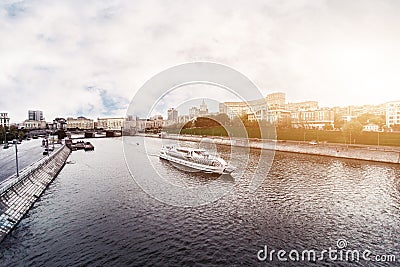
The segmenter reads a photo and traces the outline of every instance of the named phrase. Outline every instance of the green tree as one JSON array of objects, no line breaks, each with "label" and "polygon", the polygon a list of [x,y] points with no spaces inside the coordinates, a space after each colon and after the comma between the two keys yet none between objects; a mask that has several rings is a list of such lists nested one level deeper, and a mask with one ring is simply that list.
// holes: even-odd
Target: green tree
[{"label": "green tree", "polygon": [[323,128],[325,130],[333,130],[333,126],[331,124],[327,123],[326,123]]},{"label": "green tree", "polygon": [[0,126],[0,140],[2,144],[4,141],[4,137],[6,129],[2,126]]},{"label": "green tree", "polygon": [[221,114],[218,114],[214,116],[215,120],[219,122],[220,124],[224,125],[228,125],[230,123],[230,119],[227,114],[223,113],[219,113]]},{"label": "green tree", "polygon": [[199,128],[208,127],[219,126],[220,124],[215,120],[211,118],[205,117],[198,117],[194,123],[196,127],[201,127]]},{"label": "green tree", "polygon": [[362,125],[366,125],[370,123],[378,125],[381,127],[385,124],[385,116],[383,115],[378,115],[367,113],[358,116],[356,120],[360,122]]},{"label": "green tree", "polygon": [[191,120],[189,121],[183,125],[182,129],[187,129],[195,127],[195,125],[193,121]]},{"label": "green tree", "polygon": [[358,121],[354,120],[344,124],[342,131],[343,131],[343,135],[345,136],[346,140],[349,140],[349,143],[355,143],[355,139],[361,135],[362,133],[363,127],[361,123]]},{"label": "green tree", "polygon": [[24,133],[22,131],[18,130],[19,129],[15,126],[13,125],[9,127],[6,127],[0,126],[0,139],[2,144],[4,142],[5,134],[6,133],[7,133],[6,135],[7,141],[10,141],[14,139],[19,139],[22,134],[23,137]]},{"label": "green tree", "polygon": [[57,135],[59,140],[63,139],[67,136],[65,131],[62,129],[60,129],[56,131],[55,134],[56,135]]},{"label": "green tree", "polygon": [[336,129],[340,129],[344,126],[344,122],[345,123],[343,119],[340,115],[336,114],[334,116],[334,128]]},{"label": "green tree", "polygon": [[246,114],[241,114],[243,115],[235,116],[234,118],[231,122],[232,126],[241,126],[246,125],[244,126],[248,125],[249,121],[248,119],[248,115]]},{"label": "green tree", "polygon": [[290,117],[286,117],[281,119],[277,122],[277,128],[283,129],[284,128],[289,129],[287,128],[292,128],[291,118]]}]

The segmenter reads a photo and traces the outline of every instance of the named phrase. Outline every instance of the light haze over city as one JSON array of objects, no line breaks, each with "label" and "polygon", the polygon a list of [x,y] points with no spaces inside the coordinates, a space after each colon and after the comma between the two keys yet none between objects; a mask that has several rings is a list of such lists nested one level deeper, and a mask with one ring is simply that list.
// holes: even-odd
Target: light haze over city
[{"label": "light haze over city", "polygon": [[[129,1],[3,1],[0,5],[0,35],[5,36],[0,43],[0,106],[2,112],[8,112],[12,123],[18,123],[27,118],[27,109],[43,110],[46,119],[81,115],[93,118],[108,116],[124,116],[130,100],[143,83],[154,75],[174,65],[195,61],[210,61],[225,64],[239,71],[254,81],[264,95],[273,92],[286,92],[288,102],[315,100],[322,106],[337,106],[371,104],[379,104],[400,99],[400,49],[400,32],[399,1],[252,1],[251,6],[245,1],[176,1],[172,2],[158,1],[133,2]],[[166,107],[175,106],[176,100],[164,103]],[[195,95],[197,99],[208,95]]]}]

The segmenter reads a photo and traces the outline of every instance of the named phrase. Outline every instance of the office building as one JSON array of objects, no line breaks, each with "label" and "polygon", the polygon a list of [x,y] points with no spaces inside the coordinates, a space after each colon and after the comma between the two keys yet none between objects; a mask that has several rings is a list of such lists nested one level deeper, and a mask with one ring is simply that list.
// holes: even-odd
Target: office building
[{"label": "office building", "polygon": [[90,119],[80,116],[81,117],[73,118],[67,118],[67,129],[77,129],[86,130],[90,130],[94,129],[94,121],[91,119]]},{"label": "office building", "polygon": [[28,120],[33,121],[40,121],[44,120],[43,113],[42,111],[36,110],[29,110],[28,113]]},{"label": "office building", "polygon": [[0,126],[5,127],[9,127],[10,123],[9,125],[10,118],[8,117],[8,113],[2,112],[4,113],[0,113]]},{"label": "office building", "polygon": [[392,127],[396,125],[400,125],[400,101],[392,101],[394,102],[390,102],[386,103],[386,126],[388,127]]},{"label": "office building", "polygon": [[167,120],[171,122],[178,122],[178,111],[176,109],[172,108],[168,109],[167,113],[168,115]]},{"label": "office building", "polygon": [[97,121],[97,128],[100,129],[107,130],[120,131],[124,126],[125,119],[123,118],[98,118]]}]

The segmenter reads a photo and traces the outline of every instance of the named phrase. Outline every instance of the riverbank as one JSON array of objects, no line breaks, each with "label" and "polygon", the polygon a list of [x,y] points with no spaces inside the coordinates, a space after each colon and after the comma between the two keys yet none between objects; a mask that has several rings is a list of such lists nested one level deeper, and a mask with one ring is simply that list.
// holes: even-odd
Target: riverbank
[{"label": "riverbank", "polygon": [[[182,135],[168,134],[163,136],[162,138],[196,142],[211,142],[216,144],[264,149],[287,152],[307,154],[325,156],[372,161],[379,162],[400,164],[400,147],[379,146],[357,145],[350,145],[326,143],[311,144],[307,142],[296,141],[274,140],[251,139],[235,138],[212,136]],[[157,138],[159,138],[158,135],[150,134],[140,134],[143,136]]]},{"label": "riverbank", "polygon": [[[285,141],[304,141],[309,142],[314,140],[322,142],[326,142],[334,144],[353,144],[373,146],[389,146],[400,147],[400,132],[372,132],[364,131],[358,134],[349,135],[349,133],[345,134],[343,131],[335,130],[301,129],[303,128],[275,128],[275,132],[270,129],[266,129],[262,130],[267,136],[262,137],[267,139],[270,138]],[[261,128],[255,127],[250,127],[226,126],[226,130],[223,126],[217,126],[213,127],[204,127],[180,129],[166,129],[166,131],[172,134],[197,135],[228,137],[227,130],[231,136],[241,136],[241,132],[245,129],[247,133],[248,138],[261,138]],[[272,136],[268,136],[268,134],[272,134]]]}]

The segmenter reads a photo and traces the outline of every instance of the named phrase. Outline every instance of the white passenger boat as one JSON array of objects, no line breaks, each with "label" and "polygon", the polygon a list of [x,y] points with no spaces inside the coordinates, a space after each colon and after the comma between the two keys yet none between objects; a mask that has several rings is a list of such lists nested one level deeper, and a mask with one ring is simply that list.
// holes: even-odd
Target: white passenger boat
[{"label": "white passenger boat", "polygon": [[228,163],[224,160],[222,158],[211,155],[204,149],[196,149],[184,147],[163,146],[160,153],[160,158],[177,164],[182,165],[192,170],[210,173],[225,174],[229,174],[236,169],[232,166],[228,165]]}]

